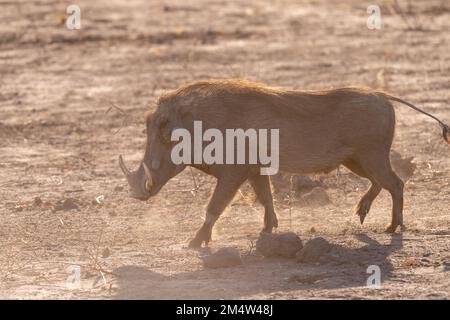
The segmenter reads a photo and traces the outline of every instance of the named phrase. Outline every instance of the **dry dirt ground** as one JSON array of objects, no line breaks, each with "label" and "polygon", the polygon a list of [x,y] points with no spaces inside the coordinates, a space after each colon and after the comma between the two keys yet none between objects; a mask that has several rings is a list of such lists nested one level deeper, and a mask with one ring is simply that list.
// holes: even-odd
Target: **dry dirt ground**
[{"label": "dry dirt ground", "polygon": [[[312,206],[298,197],[292,202],[280,196],[276,203],[280,224],[278,231],[295,231],[304,241],[318,235],[347,248],[349,259],[341,263],[299,264],[293,260],[261,257],[251,248],[263,224],[263,208],[254,201],[247,185],[216,224],[211,250],[232,245],[242,252],[244,264],[237,267],[210,270],[203,267],[200,257],[208,252],[187,249],[186,244],[203,222],[205,206],[214,186],[214,179],[194,170],[199,189],[193,190],[193,181],[190,170],[186,170],[169,182],[158,195],[145,203],[127,197],[127,187],[117,163],[118,154],[124,154],[129,165],[137,166],[144,149],[144,115],[161,93],[195,79],[243,77],[276,86],[314,88],[359,85],[381,87],[450,122],[450,4],[447,0],[415,1],[330,1],[320,0],[230,1],[216,0],[194,1],[127,0],[71,1],[81,7],[82,29],[70,31],[64,27],[64,13],[69,2],[52,0],[0,0],[0,298],[102,299],[155,298],[243,299],[390,298],[448,299],[450,292],[449,272],[450,228],[449,202],[450,190],[450,150],[440,137],[439,127],[431,120],[401,105],[396,106],[398,120],[394,149],[406,157],[412,157],[417,167],[406,188],[405,223],[409,230],[392,236],[383,233],[383,226],[390,221],[391,199],[383,190],[362,227],[352,209],[368,186],[368,182],[342,169],[313,179],[322,179],[331,203]],[[371,4],[381,5],[382,30],[368,30],[366,7]],[[368,265],[380,265],[382,284],[380,289],[366,288]],[[71,271],[80,268],[81,288],[70,288]]]}]

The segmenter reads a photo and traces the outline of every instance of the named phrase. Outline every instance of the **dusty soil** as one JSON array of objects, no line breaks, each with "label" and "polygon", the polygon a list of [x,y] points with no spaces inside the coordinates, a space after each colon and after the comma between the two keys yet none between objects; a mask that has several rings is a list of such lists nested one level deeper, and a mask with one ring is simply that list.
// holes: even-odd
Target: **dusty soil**
[{"label": "dusty soil", "polygon": [[[64,13],[69,2],[52,0],[1,0],[0,10],[0,298],[102,299],[157,298],[241,299],[368,298],[405,298],[448,299],[450,292],[449,272],[450,228],[449,204],[450,188],[450,150],[440,137],[439,127],[429,119],[403,106],[396,106],[398,122],[394,149],[405,157],[412,157],[417,167],[406,188],[405,224],[409,230],[391,236],[383,233],[383,226],[390,221],[391,199],[383,190],[362,227],[352,209],[369,184],[344,169],[313,178],[322,180],[331,203],[311,206],[299,196],[293,201],[280,196],[275,204],[281,224],[277,231],[294,231],[305,241],[318,235],[341,247],[346,258],[337,263],[299,264],[294,260],[262,257],[252,249],[263,222],[263,208],[254,199],[247,185],[216,224],[211,250],[230,245],[240,250],[244,263],[236,267],[210,270],[203,268],[200,257],[209,251],[187,249],[186,244],[202,223],[206,204],[214,186],[215,179],[193,170],[199,187],[194,191],[191,170],[186,170],[167,184],[159,195],[145,203],[127,197],[126,183],[117,164],[117,154],[124,154],[128,163],[136,166],[143,155],[145,111],[153,107],[157,95],[194,79],[243,77],[276,86],[314,88],[360,85],[381,87],[424,108],[450,122],[450,5],[446,0],[399,1],[400,9],[381,0],[382,30],[369,30],[366,26],[368,4],[355,0],[334,2],[317,0],[238,1],[80,0],[74,2],[81,7],[82,29],[69,31],[64,26]],[[369,264],[381,267],[382,286],[379,290],[365,287]],[[75,290],[66,284],[74,265],[80,268],[81,288]],[[110,108],[113,103],[121,108]]]}]

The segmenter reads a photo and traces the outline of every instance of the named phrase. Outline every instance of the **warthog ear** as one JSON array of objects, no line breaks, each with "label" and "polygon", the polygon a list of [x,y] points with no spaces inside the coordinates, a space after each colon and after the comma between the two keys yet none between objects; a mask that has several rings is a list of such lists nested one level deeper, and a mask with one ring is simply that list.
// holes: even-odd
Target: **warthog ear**
[{"label": "warthog ear", "polygon": [[170,116],[170,117],[165,116],[167,115],[163,115],[158,117],[157,122],[157,126],[159,133],[160,136],[165,143],[170,143],[172,130],[176,127],[175,120],[177,119],[172,119],[172,117],[176,118],[175,114]]},{"label": "warthog ear", "polygon": [[175,129],[184,128],[189,129],[193,124],[193,117],[192,113],[193,105],[180,104],[173,107],[171,113],[166,115],[160,118],[159,127],[160,132],[163,139],[166,143],[171,143],[171,138],[172,133]]}]

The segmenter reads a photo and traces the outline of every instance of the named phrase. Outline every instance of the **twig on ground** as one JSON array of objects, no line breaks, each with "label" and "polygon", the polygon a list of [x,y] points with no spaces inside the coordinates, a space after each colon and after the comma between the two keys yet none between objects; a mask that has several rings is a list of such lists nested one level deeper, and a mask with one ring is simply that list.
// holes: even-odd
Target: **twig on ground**
[{"label": "twig on ground", "polygon": [[289,229],[292,230],[292,212],[293,196],[293,175],[290,176],[289,191]]},{"label": "twig on ground", "polygon": [[193,171],[191,167],[189,167],[192,179],[194,186],[194,188],[190,190],[194,197],[195,195],[196,197],[196,193],[199,188],[199,186],[196,179]]},{"label": "twig on ground", "polygon": [[248,252],[243,255],[245,256],[250,256],[252,253],[255,246],[254,241],[250,239],[247,240],[250,242],[250,243]]},{"label": "twig on ground", "polygon": [[113,109],[115,109],[119,111],[124,117],[121,127],[113,133],[113,135],[117,134],[126,124],[128,119],[128,115],[127,114],[122,108],[118,106],[114,103],[110,101],[111,106],[105,111],[105,114],[107,114]]}]

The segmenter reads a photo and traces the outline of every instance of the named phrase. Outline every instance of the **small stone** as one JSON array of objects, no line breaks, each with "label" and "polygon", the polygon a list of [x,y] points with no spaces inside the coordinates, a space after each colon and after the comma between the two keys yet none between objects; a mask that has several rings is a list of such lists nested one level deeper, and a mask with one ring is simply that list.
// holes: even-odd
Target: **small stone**
[{"label": "small stone", "polygon": [[240,252],[236,249],[232,247],[225,247],[218,250],[214,253],[210,255],[202,257],[203,261],[204,267],[209,268],[220,268],[241,265],[242,263]]},{"label": "small stone", "polygon": [[294,258],[297,252],[302,249],[303,245],[301,240],[295,233],[291,232],[286,232],[282,233],[262,233],[256,243],[256,250],[264,256],[267,257],[272,257],[277,256],[289,258]]},{"label": "small stone", "polygon": [[74,210],[78,210],[79,208],[78,206],[72,198],[69,198],[62,201],[60,201],[56,204],[55,209],[56,211],[65,210],[63,211]]},{"label": "small stone", "polygon": [[324,278],[322,277],[324,276],[313,274],[304,274],[298,273],[300,274],[295,274],[289,277],[289,282],[298,282],[304,284],[312,284]]},{"label": "small stone", "polygon": [[404,265],[404,266],[408,267],[413,266],[417,264],[417,260],[413,258],[412,258],[405,260]]},{"label": "small stone", "polygon": [[109,211],[111,212],[108,212],[109,216],[113,217],[117,216],[117,212],[113,211]]},{"label": "small stone", "polygon": [[448,293],[444,291],[433,291],[426,294],[427,297],[438,298],[446,298],[448,297]]},{"label": "small stone", "polygon": [[38,206],[42,205],[43,202],[41,198],[39,197],[35,197],[33,200],[33,205]]},{"label": "small stone", "polygon": [[102,252],[102,257],[105,258],[109,257],[110,255],[110,250],[107,246]]},{"label": "small stone", "polygon": [[298,262],[303,262],[310,263],[317,262],[327,255],[333,247],[328,241],[321,237],[317,237],[308,241],[301,250],[297,252],[296,257]]}]

